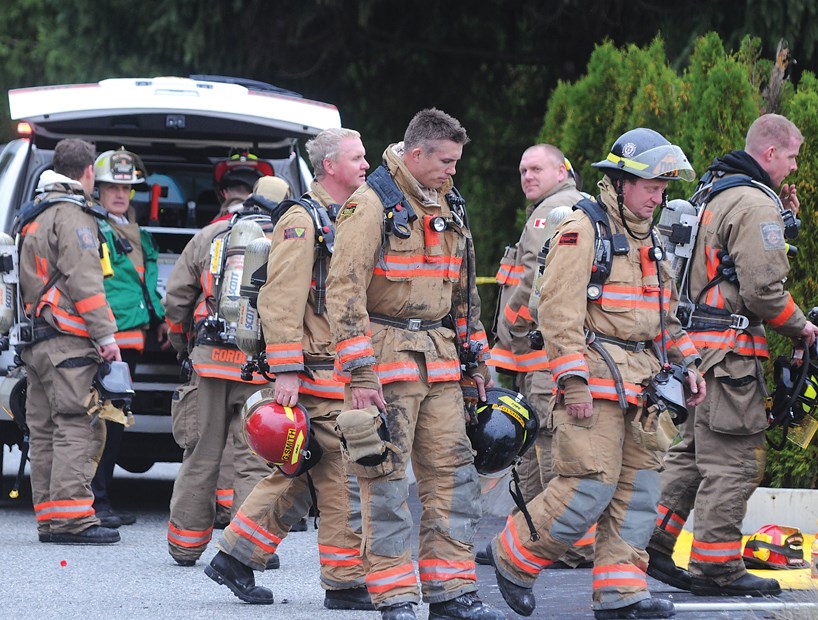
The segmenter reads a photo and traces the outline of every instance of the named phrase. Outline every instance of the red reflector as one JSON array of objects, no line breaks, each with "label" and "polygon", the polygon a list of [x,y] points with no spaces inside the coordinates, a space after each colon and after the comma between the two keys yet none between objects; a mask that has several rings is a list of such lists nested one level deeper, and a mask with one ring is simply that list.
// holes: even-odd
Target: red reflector
[{"label": "red reflector", "polygon": [[17,126],[17,131],[18,135],[23,136],[31,136],[33,133],[33,129],[29,122],[19,122]]}]

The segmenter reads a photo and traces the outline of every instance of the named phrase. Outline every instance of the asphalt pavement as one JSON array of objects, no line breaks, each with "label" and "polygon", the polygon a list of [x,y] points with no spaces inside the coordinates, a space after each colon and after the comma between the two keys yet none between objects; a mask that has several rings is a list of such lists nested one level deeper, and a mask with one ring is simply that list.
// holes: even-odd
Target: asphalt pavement
[{"label": "asphalt pavement", "polygon": [[[274,605],[259,606],[242,603],[230,591],[207,578],[202,570],[216,552],[213,544],[193,568],[178,567],[167,553],[166,536],[169,500],[178,464],[159,464],[144,474],[134,475],[117,468],[112,495],[115,508],[136,513],[138,523],[120,528],[122,542],[103,547],[42,544],[37,539],[28,478],[24,482],[20,498],[14,500],[7,498],[19,459],[19,451],[5,452],[0,507],[0,620],[56,620],[216,618],[311,620],[379,619],[378,612],[328,611],[323,606],[323,593],[318,580],[317,534],[311,522],[307,532],[291,533],[280,546],[281,569],[257,574],[256,583],[272,588],[275,598]],[[677,618],[684,620],[719,618],[766,618],[787,619],[818,618],[816,591],[790,591],[775,599],[695,597],[648,578],[653,595],[672,599],[677,605]],[[590,602],[591,570],[544,570],[534,587],[538,605],[532,617],[576,620],[593,618]],[[477,566],[481,599],[506,612],[509,619],[518,618],[503,602],[496,585],[492,567]],[[505,519],[496,515],[483,518],[476,534],[476,548],[483,547],[502,527]],[[410,502],[415,524],[419,513],[418,497],[413,491]],[[429,609],[422,603],[417,609],[418,619],[425,620]]]}]

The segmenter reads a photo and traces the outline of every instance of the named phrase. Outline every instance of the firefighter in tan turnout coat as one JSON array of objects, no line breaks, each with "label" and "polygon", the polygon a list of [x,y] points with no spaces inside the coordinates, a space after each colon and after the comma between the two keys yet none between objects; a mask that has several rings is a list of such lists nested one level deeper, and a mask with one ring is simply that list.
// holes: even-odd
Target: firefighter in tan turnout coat
[{"label": "firefighter in tan turnout coat", "polygon": [[[597,522],[593,593],[595,618],[669,617],[674,611],[670,601],[650,597],[645,576],[646,548],[656,514],[661,453],[654,406],[648,410],[642,386],[662,368],[653,344],[666,341],[669,360],[686,366],[698,360],[698,353],[674,316],[677,301],[670,271],[661,257],[658,234],[652,233],[651,216],[664,199],[664,191],[670,179],[693,179],[693,172],[681,150],[650,129],[639,128],[620,136],[607,159],[594,165],[605,172],[598,201],[586,201],[612,233],[611,253],[600,252],[591,216],[578,209],[562,222],[552,240],[540,291],[539,322],[558,392],[546,425],[554,433],[553,458],[556,475],[545,491],[527,505],[540,538],[534,541],[522,514],[511,515],[504,530],[492,541],[489,549],[502,595],[516,613],[531,615],[536,607],[532,587],[538,575]],[[695,404],[704,395],[704,383],[692,367],[687,367],[687,385],[694,394],[688,401]],[[610,276],[601,283],[590,280],[607,262]],[[664,314],[665,334],[661,331],[660,311]]]},{"label": "firefighter in tan turnout coat", "polygon": [[[325,310],[325,281],[332,248],[317,241],[313,208],[322,210],[329,229],[341,203],[365,180],[365,151],[358,132],[331,128],[321,133],[305,145],[317,175],[306,197],[316,204],[293,203],[279,218],[274,228],[267,266],[267,280],[259,292],[258,303],[269,371],[276,375],[274,399],[288,408],[300,404],[309,412],[310,426],[323,451],[319,461],[309,471],[320,513],[318,540],[322,587],[326,590],[324,606],[331,609],[374,609],[364,583],[364,571],[360,556],[361,534],[360,499],[356,481],[346,474],[335,420],[343,407],[344,385],[333,379],[334,352]],[[220,551],[205,571],[211,578],[228,586],[242,601],[265,604],[274,602],[271,590],[255,585],[252,570],[263,570],[273,553],[310,504],[310,481],[305,473],[289,478],[277,470],[259,482],[237,512],[218,544]],[[256,193],[264,196],[264,178],[257,185]],[[332,229],[323,231],[322,238],[332,240]]]},{"label": "firefighter in tan turnout coat", "polygon": [[[458,382],[462,374],[452,330],[441,322],[450,312],[459,335],[485,344],[485,334],[479,322],[479,302],[473,282],[473,255],[462,207],[449,205],[446,198],[467,137],[459,122],[436,109],[420,111],[408,125],[403,143],[392,145],[384,152],[384,162],[348,200],[338,218],[336,244],[328,282],[328,311],[336,347],[338,374],[349,382],[348,402],[359,415],[360,426],[365,426],[367,413],[377,454],[355,459],[350,471],[359,477],[363,515],[363,556],[368,592],[385,620],[415,619],[414,606],[419,600],[410,540],[412,525],[408,505],[409,485],[406,470],[410,456],[423,508],[419,540],[418,565],[423,596],[430,605],[430,618],[502,618],[502,614],[478,601],[475,568],[471,551],[474,528],[480,516],[480,491],[464,418],[464,401]],[[352,458],[359,448],[341,420],[349,414],[345,411],[338,420]],[[482,392],[486,368],[475,362],[474,372]]]}]

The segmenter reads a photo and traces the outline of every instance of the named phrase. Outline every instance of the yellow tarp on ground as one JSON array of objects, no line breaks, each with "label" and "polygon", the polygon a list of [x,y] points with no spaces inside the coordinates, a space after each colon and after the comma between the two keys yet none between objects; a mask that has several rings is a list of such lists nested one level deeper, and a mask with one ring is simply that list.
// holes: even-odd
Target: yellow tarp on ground
[{"label": "yellow tarp on ground", "polygon": [[[810,568],[793,570],[761,570],[751,569],[750,572],[761,577],[777,579],[783,589],[791,590],[808,589],[818,589],[818,579],[812,580]],[[691,531],[683,530],[676,545],[673,557],[677,565],[682,568],[687,568],[689,561],[693,537]],[[811,551],[811,546],[815,536],[804,533],[804,552],[805,560],[810,561]],[[748,536],[743,536],[742,550],[746,543]]]}]

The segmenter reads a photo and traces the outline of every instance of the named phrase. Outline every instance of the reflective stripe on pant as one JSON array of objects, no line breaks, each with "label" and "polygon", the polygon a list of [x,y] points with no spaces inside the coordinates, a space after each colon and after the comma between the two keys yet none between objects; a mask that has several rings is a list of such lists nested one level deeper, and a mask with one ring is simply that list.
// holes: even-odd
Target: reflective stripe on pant
[{"label": "reflective stripe on pant", "polygon": [[170,507],[168,534],[169,551],[175,559],[196,560],[201,556],[211,538],[215,514],[215,493],[222,453],[225,447],[228,430],[232,427],[235,475],[234,484],[234,501],[239,503],[248,496],[254,485],[271,471],[264,460],[252,453],[245,441],[241,426],[241,409],[248,397],[261,387],[257,385],[214,378],[198,377],[198,402],[196,411],[199,432],[196,440],[185,452],[185,456],[174,484]]},{"label": "reflective stripe on pant", "polygon": [[[355,478],[347,478],[338,435],[334,427],[343,402],[301,394],[298,401],[309,411],[311,427],[323,450],[320,461],[309,472],[315,486],[320,514],[318,541],[322,585],[327,589],[340,589],[358,587],[364,585],[364,570],[360,557],[361,535],[361,515],[359,491]],[[263,570],[268,559],[295,523],[306,514],[311,502],[306,474],[289,479],[276,470],[260,481],[237,511],[237,515],[226,529],[218,545],[221,550],[256,570]]]},{"label": "reflective stripe on pant", "polygon": [[[765,432],[743,435],[737,435],[715,432],[710,428],[710,408],[730,400],[733,388],[717,380],[711,371],[704,376],[708,384],[708,395],[705,402],[692,411],[683,429],[683,441],[671,448],[665,460],[665,468],[661,476],[662,488],[660,515],[668,513],[672,516],[658,520],[650,546],[666,553],[672,553],[677,535],[691,510],[695,509],[694,539],[689,570],[693,575],[713,578],[721,585],[727,585],[747,572],[741,556],[741,525],[747,510],[747,501],[762,479],[765,462]],[[764,415],[759,411],[746,411],[747,415]]]},{"label": "reflective stripe on pant", "polygon": [[510,517],[503,532],[491,542],[498,569],[504,577],[523,587],[531,587],[539,573],[585,535],[593,523],[597,523],[593,593],[593,609],[612,609],[629,605],[649,597],[644,573],[647,563],[646,547],[656,519],[656,503],[659,495],[658,456],[634,442],[630,425],[638,410],[632,406],[625,416],[616,402],[595,400],[592,418],[580,419],[570,417],[562,406],[554,409],[551,427],[554,431],[553,455],[556,474],[544,492],[527,505],[541,539],[531,541],[525,519],[519,513]]},{"label": "reflective stripe on pant", "polygon": [[[422,506],[419,540],[418,562],[423,598],[428,603],[446,601],[477,589],[472,547],[474,532],[480,517],[480,492],[470,444],[465,429],[462,394],[456,382],[427,383],[424,372],[419,381],[384,384],[383,391],[387,406],[387,424],[393,449],[385,462],[372,468],[350,463],[350,471],[357,475],[361,489],[366,583],[373,602],[379,607],[418,600],[418,588],[411,557],[412,520],[408,506],[409,485],[405,472],[410,455]],[[424,369],[423,355],[417,354],[419,368]]]},{"label": "reflective stripe on pant", "polygon": [[91,483],[105,444],[105,424],[96,416],[88,416],[80,401],[81,396],[87,394],[97,370],[98,354],[89,339],[65,335],[38,343],[24,350],[22,356],[26,365],[28,381],[26,408],[26,419],[30,432],[30,457],[32,496],[37,522],[38,532],[78,533],[99,522],[95,515]]}]

